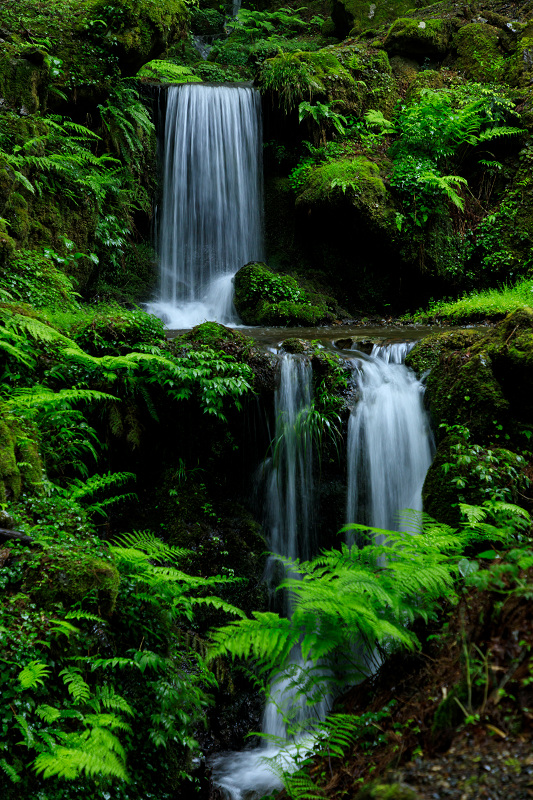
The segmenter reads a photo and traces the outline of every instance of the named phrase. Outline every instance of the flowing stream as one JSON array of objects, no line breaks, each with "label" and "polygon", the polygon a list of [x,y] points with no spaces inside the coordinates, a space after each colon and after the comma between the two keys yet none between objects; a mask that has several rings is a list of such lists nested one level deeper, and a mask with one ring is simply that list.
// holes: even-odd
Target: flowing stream
[{"label": "flowing stream", "polygon": [[240,324],[233,305],[233,276],[246,262],[263,259],[262,226],[262,136],[260,95],[254,88],[240,86],[214,86],[199,84],[185,84],[168,89],[163,151],[163,187],[158,244],[160,268],[159,298],[147,305],[147,310],[161,317],[169,328],[185,329],[207,320],[233,325]]},{"label": "flowing stream", "polygon": [[[408,508],[420,513],[423,480],[432,458],[433,441],[423,402],[423,386],[403,362],[412,344],[398,343],[374,347],[370,356],[358,354],[349,359],[354,373],[356,400],[348,424],[346,514],[348,520],[390,529],[402,530],[399,512]],[[312,401],[312,371],[310,363],[303,357],[281,355],[279,388],[276,393],[276,432],[272,458],[262,466],[267,482],[267,506],[265,523],[271,552],[285,557],[307,559],[316,553],[313,520],[315,497],[313,474],[313,444],[307,423]],[[229,800],[252,800],[280,787],[281,782],[265,758],[276,758],[290,770],[292,745],[287,736],[285,717],[289,710],[293,720],[301,725],[310,714],[322,716],[327,712],[328,700],[310,710],[287,679],[271,686],[263,718],[263,733],[287,740],[287,747],[280,748],[267,739],[263,747],[216,756],[212,763],[214,782]],[[298,652],[291,655],[291,665],[295,671],[305,667]],[[271,580],[276,570],[276,559],[274,554],[267,565],[267,578]],[[370,671],[377,665],[371,654],[365,658]],[[285,613],[289,615],[291,610],[286,600]],[[411,520],[407,528],[413,532]]]}]

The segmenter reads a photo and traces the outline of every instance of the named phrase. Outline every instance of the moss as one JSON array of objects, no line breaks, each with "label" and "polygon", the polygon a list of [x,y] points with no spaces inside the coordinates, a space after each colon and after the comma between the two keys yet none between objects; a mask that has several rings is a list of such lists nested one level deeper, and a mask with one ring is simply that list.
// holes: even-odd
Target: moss
[{"label": "moss", "polygon": [[485,334],[479,331],[465,330],[431,334],[417,343],[407,356],[405,361],[406,365],[415,371],[420,376],[425,372],[434,368],[438,365],[441,355],[448,351],[457,350],[468,351],[475,342],[483,338]]},{"label": "moss", "polygon": [[161,83],[168,83],[175,84],[201,82],[202,78],[197,76],[190,68],[178,65],[169,61],[159,60],[153,60],[144,65],[138,73],[137,77],[148,80],[157,81]]},{"label": "moss", "polygon": [[120,52],[119,56],[123,73],[131,74],[137,72],[141,65],[163,52],[170,43],[185,36],[189,17],[185,3],[181,0],[117,0],[110,6],[107,0],[92,0],[90,19],[102,19],[112,29],[115,46]]},{"label": "moss", "polygon": [[506,78],[510,85],[517,86],[524,89],[531,85],[531,81],[533,70],[533,23],[530,23],[518,41],[514,54],[508,59],[507,64]]},{"label": "moss", "polygon": [[122,354],[130,352],[141,346],[159,346],[165,342],[164,326],[160,319],[139,309],[128,310],[118,306],[106,305],[102,311],[95,309],[92,315],[87,315],[82,321],[75,324],[70,333],[80,347],[92,354],[100,356],[106,354]]},{"label": "moss", "polygon": [[[34,48],[21,53],[20,48],[15,42],[3,42],[0,52],[0,95],[3,99],[4,103],[27,114],[33,114],[45,107],[48,90],[49,74],[45,53]],[[40,54],[41,58],[36,61],[35,54]]]},{"label": "moss", "polygon": [[97,603],[101,613],[108,615],[112,614],[117,600],[120,581],[120,575],[114,564],[110,561],[73,551],[64,554],[44,555],[41,559],[40,570],[33,568],[27,572],[23,590],[30,591],[44,607],[60,601],[69,606],[79,603],[89,597]]},{"label": "moss", "polygon": [[[401,17],[407,12],[415,6],[414,0],[386,0],[373,4],[365,4],[358,1],[360,0],[342,0],[342,4],[353,19],[350,35],[354,36],[363,31],[373,31],[385,24],[391,24],[396,18]],[[423,7],[431,4],[430,0],[421,0],[415,4]]]},{"label": "moss", "polygon": [[277,96],[280,104],[286,112],[296,108],[302,100],[322,97],[337,105],[339,109],[348,111],[355,108],[357,94],[355,81],[346,68],[341,64],[333,48],[325,48],[315,52],[307,52],[299,51],[280,54],[274,58],[266,59],[260,68],[259,85],[263,91],[268,90]]},{"label": "moss", "polygon": [[263,263],[253,262],[240,269],[235,277],[235,295],[234,300],[237,311],[244,323],[250,325],[299,325],[310,326],[330,321],[333,317],[325,301],[320,302],[320,295],[314,294],[312,303],[305,290],[300,287],[297,280],[290,276],[276,273]]},{"label": "moss", "polygon": [[31,304],[39,309],[45,307],[69,309],[74,308],[73,289],[70,279],[48,258],[30,250],[19,250],[10,258],[9,269],[0,278],[0,287],[8,292],[14,299]]},{"label": "moss", "polygon": [[198,343],[215,347],[222,344],[237,343],[244,347],[250,340],[242,334],[216,322],[206,322],[192,328],[189,332],[180,337],[180,341],[185,341]]},{"label": "moss", "polygon": [[26,421],[19,421],[7,410],[5,404],[0,404],[0,503],[17,500],[23,489],[33,493],[40,491],[42,479],[42,464],[37,443],[38,435],[33,425]]},{"label": "moss", "polygon": [[408,356],[407,364],[421,372],[428,368],[432,370],[428,378],[426,394],[437,433],[441,424],[451,425],[460,424],[469,428],[474,441],[484,444],[491,441],[495,424],[507,424],[511,413],[515,419],[527,420],[533,412],[533,309],[523,308],[514,312],[493,329],[486,332],[462,331],[434,335],[419,343]]},{"label": "moss", "polygon": [[404,784],[396,782],[394,783],[373,783],[365,787],[355,795],[355,800],[419,800],[419,796],[415,790]]},{"label": "moss", "polygon": [[192,8],[190,26],[192,34],[202,36],[212,36],[222,32],[224,28],[225,18],[219,11],[213,8]]},{"label": "moss", "polygon": [[345,195],[354,199],[355,203],[364,205],[368,207],[379,205],[386,194],[386,189],[380,174],[378,165],[364,156],[357,156],[353,158],[346,158],[330,160],[312,170],[301,194],[297,197],[297,203],[318,203],[326,201],[334,195]]},{"label": "moss", "polygon": [[384,42],[385,49],[392,55],[399,55],[416,58],[425,57],[436,57],[443,58],[447,49],[451,33],[451,25],[447,20],[439,19],[428,19],[422,20],[406,18],[400,18],[394,22],[388,32]]},{"label": "moss", "polygon": [[484,82],[494,82],[502,80],[506,67],[505,60],[498,46],[501,36],[499,29],[484,23],[472,22],[460,28],[454,37],[453,44],[459,54],[456,63],[456,68],[465,72],[466,76],[473,80]]}]

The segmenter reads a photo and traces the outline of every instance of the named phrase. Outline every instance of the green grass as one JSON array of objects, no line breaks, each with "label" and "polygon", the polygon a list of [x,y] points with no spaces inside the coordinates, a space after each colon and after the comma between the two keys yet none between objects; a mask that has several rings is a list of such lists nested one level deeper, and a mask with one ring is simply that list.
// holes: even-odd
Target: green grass
[{"label": "green grass", "polygon": [[430,321],[436,318],[440,320],[461,321],[471,320],[476,321],[487,318],[500,318],[520,307],[527,306],[533,306],[533,278],[524,278],[512,286],[505,286],[498,289],[490,289],[470,292],[460,299],[453,301],[431,301],[428,309],[424,311],[420,310],[413,315],[413,319],[418,322]]}]

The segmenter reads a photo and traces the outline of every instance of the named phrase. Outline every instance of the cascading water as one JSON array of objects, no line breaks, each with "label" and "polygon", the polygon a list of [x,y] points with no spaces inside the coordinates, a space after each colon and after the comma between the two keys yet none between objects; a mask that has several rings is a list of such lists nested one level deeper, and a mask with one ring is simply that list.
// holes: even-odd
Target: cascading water
[{"label": "cascading water", "polygon": [[[432,460],[433,442],[428,419],[423,404],[423,386],[412,371],[407,368],[403,362],[412,345],[402,343],[385,346],[374,346],[369,359],[358,361],[355,367],[358,401],[350,417],[348,428],[347,465],[348,476],[346,517],[348,522],[356,522],[390,530],[401,530],[400,512],[406,508],[418,512],[422,509],[422,488],[425,476]],[[413,520],[409,519],[407,529],[413,532]]]},{"label": "cascading water", "polygon": [[[421,511],[421,492],[424,478],[432,458],[432,437],[423,403],[423,386],[403,363],[411,344],[397,344],[384,347],[375,346],[370,357],[359,356],[352,361],[359,399],[349,419],[348,451],[347,519],[386,529],[399,529],[399,512],[405,508]],[[312,441],[306,424],[311,406],[311,365],[304,359],[286,355],[282,357],[280,386],[276,394],[276,432],[274,458],[263,467],[268,475],[267,521],[272,552],[286,557],[307,559],[314,554],[312,538],[314,497]],[[212,762],[214,781],[231,800],[252,800],[282,785],[265,759],[274,757],[288,769],[294,768],[290,745],[281,750],[267,741],[266,746],[252,750],[218,756]],[[270,687],[270,699],[266,706],[263,719],[263,733],[287,739],[284,716],[289,708],[293,720],[302,725],[311,713],[321,715],[327,711],[325,698],[321,707],[309,709],[290,680],[282,680]],[[379,656],[361,651],[356,655],[371,673],[379,664]],[[295,672],[306,667],[296,651],[290,658]],[[276,563],[275,555],[270,561],[267,572],[272,578]],[[407,528],[413,532],[412,519]]]},{"label": "cascading water", "polygon": [[[267,565],[267,578],[271,583],[277,564],[276,555],[291,558],[308,559],[313,553],[313,461],[312,440],[307,423],[312,401],[312,368],[308,360],[289,355],[282,355],[279,386],[275,396],[276,425],[273,457],[263,465],[261,472],[266,475],[266,525],[269,535],[269,549],[273,553]],[[212,764],[215,782],[231,800],[244,800],[249,797],[257,797],[282,785],[264,759],[279,755],[280,749],[271,744],[272,739],[266,738],[263,746],[254,750],[228,754],[215,758]],[[263,717],[262,730],[267,736],[287,739],[286,715],[290,715],[292,722],[300,726],[309,716],[304,697],[297,692],[297,677],[306,667],[299,652],[292,652],[290,668],[294,674],[271,685]],[[313,713],[323,714],[326,710],[314,704]],[[291,608],[285,597],[285,613],[290,614]]]},{"label": "cascading water", "polygon": [[168,92],[164,138],[163,191],[159,230],[160,295],[158,300],[147,305],[149,311],[158,315],[172,328],[189,328],[208,319],[231,325],[239,322],[233,304],[232,279],[237,270],[249,261],[263,259],[262,229],[261,110],[259,93],[250,87],[186,84],[169,88]]}]

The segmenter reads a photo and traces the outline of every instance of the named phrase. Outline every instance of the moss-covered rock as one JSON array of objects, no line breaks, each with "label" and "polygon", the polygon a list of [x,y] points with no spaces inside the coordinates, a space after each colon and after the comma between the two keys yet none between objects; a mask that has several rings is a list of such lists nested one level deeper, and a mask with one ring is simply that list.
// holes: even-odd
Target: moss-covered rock
[{"label": "moss-covered rock", "polygon": [[407,358],[408,365],[420,372],[431,369],[427,382],[427,398],[437,434],[441,439],[445,434],[438,429],[440,425],[463,425],[469,429],[474,441],[484,444],[492,442],[498,426],[507,426],[511,417],[520,420],[530,419],[533,409],[533,309],[525,307],[514,312],[493,329],[486,331],[460,331],[431,335],[415,346]]},{"label": "moss-covered rock", "polygon": [[474,21],[460,28],[454,37],[453,44],[457,51],[458,55],[456,67],[464,72],[469,79],[484,82],[497,82],[501,80],[504,74],[506,67],[505,59],[499,47],[499,43],[502,35],[501,30],[491,25],[481,22]]},{"label": "moss-covered rock", "polygon": [[325,48],[315,52],[281,52],[274,58],[266,59],[260,68],[259,85],[263,91],[268,91],[274,94],[280,106],[286,111],[294,109],[304,100],[327,98],[329,102],[335,103],[341,111],[355,110],[357,93],[354,79],[350,73],[340,62],[333,48]]},{"label": "moss-covered rock", "polygon": [[17,500],[23,490],[33,493],[39,493],[42,488],[42,464],[38,447],[38,433],[35,427],[27,421],[18,420],[3,402],[0,406],[0,504]]},{"label": "moss-covered rock", "polygon": [[383,45],[389,54],[415,58],[433,57],[442,59],[446,52],[452,31],[450,23],[443,19],[429,19],[422,20],[407,18],[400,18],[394,22],[388,32]]},{"label": "moss-covered rock", "polygon": [[243,322],[248,325],[296,325],[311,326],[331,321],[333,316],[326,303],[316,295],[310,300],[307,293],[292,276],[277,274],[264,263],[253,262],[240,269],[235,276],[235,306]]},{"label": "moss-covered rock", "polygon": [[382,211],[387,192],[377,164],[364,156],[357,156],[353,158],[345,158],[330,160],[318,166],[310,172],[303,189],[297,199],[296,203],[311,204],[326,202],[334,196],[348,195],[355,205],[367,209],[372,216],[380,216],[374,212],[376,208]]},{"label": "moss-covered rock", "polygon": [[33,564],[26,574],[23,588],[29,592],[45,607],[59,601],[68,607],[88,599],[96,603],[101,613],[107,616],[113,613],[116,603],[119,589],[120,577],[119,572],[112,561],[94,557],[74,549],[67,553],[44,554],[38,558],[40,566]]},{"label": "moss-covered rock", "polygon": [[145,80],[156,81],[163,83],[177,84],[186,83],[194,83],[201,82],[202,78],[196,75],[189,67],[181,66],[169,61],[161,60],[152,60],[143,66],[138,73],[138,77]]}]

